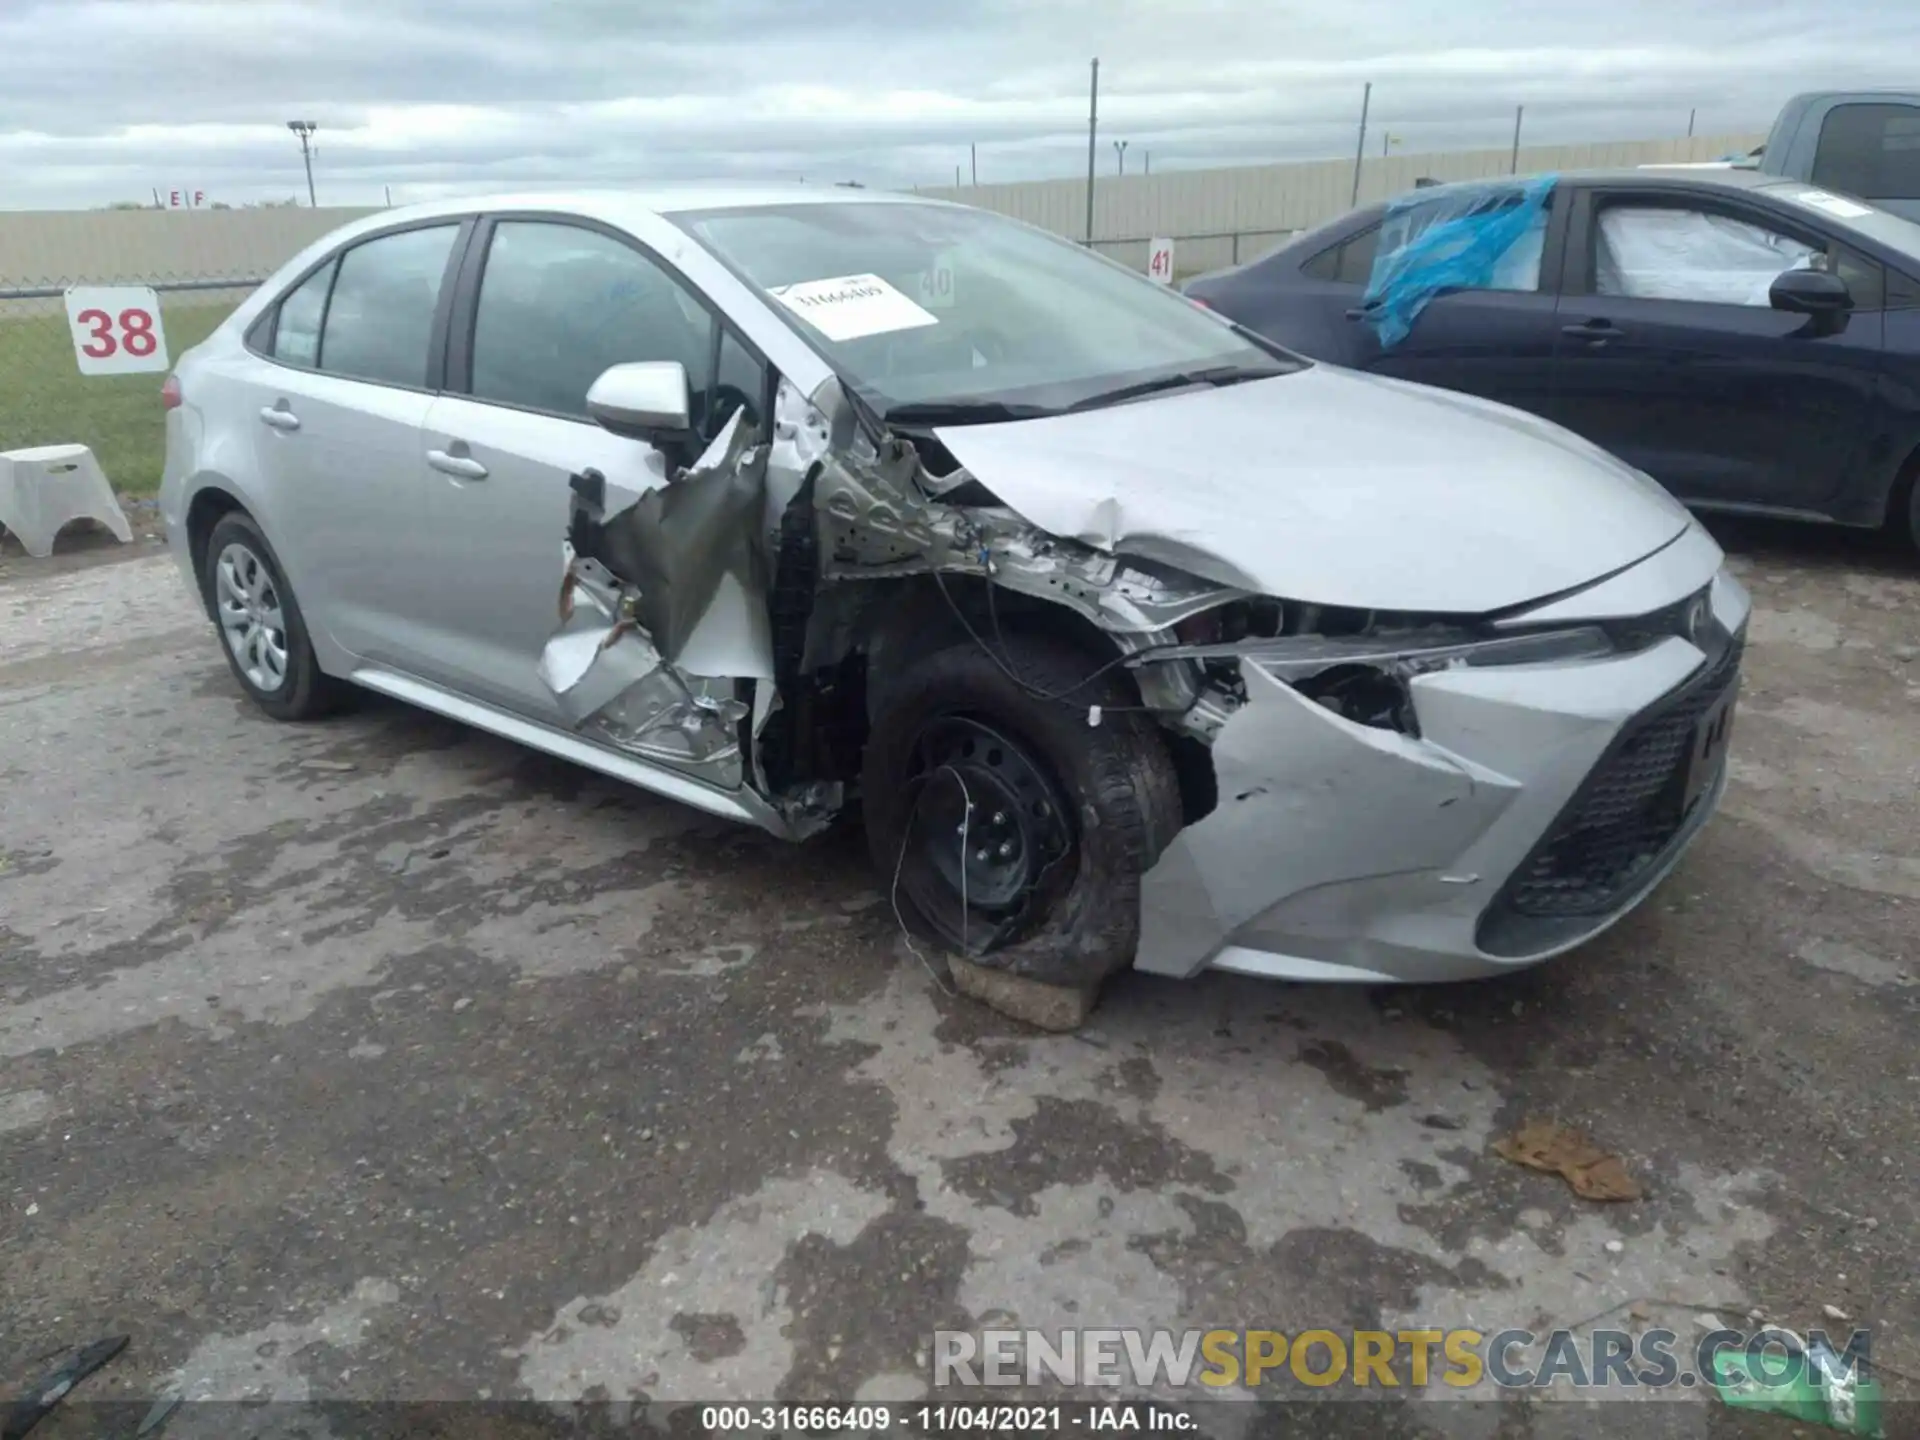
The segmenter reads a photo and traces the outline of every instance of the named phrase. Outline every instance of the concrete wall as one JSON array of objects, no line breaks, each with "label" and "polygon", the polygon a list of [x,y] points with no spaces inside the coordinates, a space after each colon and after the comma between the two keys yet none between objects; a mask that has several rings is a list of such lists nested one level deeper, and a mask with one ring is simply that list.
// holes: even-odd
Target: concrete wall
[{"label": "concrete wall", "polygon": [[279,207],[255,210],[23,212],[0,212],[0,289],[94,282],[148,283],[233,277],[263,278],[311,241],[338,226],[370,212],[364,209]]},{"label": "concrete wall", "polygon": [[[1095,185],[1094,234],[1097,249],[1143,269],[1150,237],[1174,237],[1177,272],[1185,274],[1252,259],[1290,234],[1336,217],[1351,207],[1354,164],[1350,157],[1334,160],[1119,176],[1101,173]],[[1520,173],[1709,160],[1750,150],[1765,138],[1759,134],[1565,146],[1521,147]],[[919,188],[919,193],[981,206],[1079,240],[1086,234],[1086,181],[1081,177],[972,187]],[[1408,191],[1421,176],[1446,181],[1505,175],[1514,157],[1510,148],[1423,155],[1367,156],[1362,166],[1360,199],[1366,203]],[[1103,150],[1100,161],[1110,167],[1111,155]]]}]

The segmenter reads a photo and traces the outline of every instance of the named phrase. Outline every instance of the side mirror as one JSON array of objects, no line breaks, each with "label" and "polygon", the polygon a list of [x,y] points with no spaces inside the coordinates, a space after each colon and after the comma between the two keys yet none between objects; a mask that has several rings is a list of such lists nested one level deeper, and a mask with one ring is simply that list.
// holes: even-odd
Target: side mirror
[{"label": "side mirror", "polygon": [[588,413],[599,425],[615,434],[660,446],[685,441],[691,433],[689,381],[685,367],[680,361],[617,363],[601,373],[585,396]]},{"label": "side mirror", "polygon": [[1853,301],[1845,282],[1839,275],[1819,270],[1795,269],[1784,272],[1775,279],[1770,288],[1770,302],[1773,309],[1830,320],[1846,314],[1853,308]]}]

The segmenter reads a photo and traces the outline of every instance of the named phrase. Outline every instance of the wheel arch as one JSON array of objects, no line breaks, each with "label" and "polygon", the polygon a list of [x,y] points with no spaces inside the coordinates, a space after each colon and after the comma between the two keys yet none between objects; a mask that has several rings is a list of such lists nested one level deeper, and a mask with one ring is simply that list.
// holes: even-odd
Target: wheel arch
[{"label": "wheel arch", "polygon": [[[878,713],[885,696],[887,671],[902,668],[918,655],[964,642],[993,644],[997,637],[1029,636],[1054,640],[1087,656],[1089,673],[1123,653],[1113,636],[1066,604],[994,589],[985,577],[965,574],[914,577],[870,607],[861,639],[869,660],[867,698],[869,718]],[[1136,704],[1141,703],[1135,676],[1123,668],[1116,673]]]}]

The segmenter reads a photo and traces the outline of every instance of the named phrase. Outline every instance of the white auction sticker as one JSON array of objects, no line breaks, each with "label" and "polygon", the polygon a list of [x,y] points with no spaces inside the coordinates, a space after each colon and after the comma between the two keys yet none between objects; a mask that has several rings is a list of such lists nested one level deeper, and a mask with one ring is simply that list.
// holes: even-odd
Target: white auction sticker
[{"label": "white auction sticker", "polygon": [[802,282],[775,289],[771,293],[787,308],[817,328],[830,340],[841,341],[938,324],[939,319],[880,277],[869,273]]},{"label": "white auction sticker", "polygon": [[80,374],[107,375],[166,371],[170,366],[156,291],[145,286],[79,286],[65,290],[65,305]]},{"label": "white auction sticker", "polygon": [[1794,198],[1803,204],[1839,218],[1854,219],[1870,215],[1873,208],[1831,193],[1815,189],[1805,189],[1795,192]]}]

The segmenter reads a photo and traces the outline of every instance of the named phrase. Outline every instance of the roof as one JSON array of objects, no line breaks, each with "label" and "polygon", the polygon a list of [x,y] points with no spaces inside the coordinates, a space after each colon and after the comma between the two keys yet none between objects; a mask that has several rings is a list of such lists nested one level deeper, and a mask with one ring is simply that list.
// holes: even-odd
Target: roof
[{"label": "roof", "polygon": [[683,211],[729,209],[774,205],[919,202],[926,204],[946,204],[929,197],[833,185],[686,184],[668,187],[613,188],[473,194],[407,205],[379,212],[381,225],[480,211],[548,211],[580,214],[615,221],[637,215],[663,216]]}]

